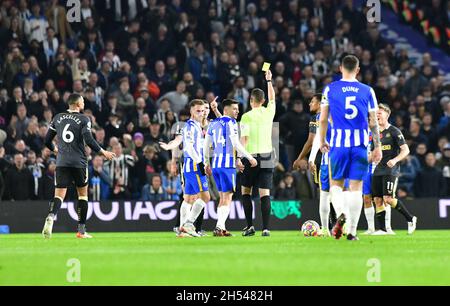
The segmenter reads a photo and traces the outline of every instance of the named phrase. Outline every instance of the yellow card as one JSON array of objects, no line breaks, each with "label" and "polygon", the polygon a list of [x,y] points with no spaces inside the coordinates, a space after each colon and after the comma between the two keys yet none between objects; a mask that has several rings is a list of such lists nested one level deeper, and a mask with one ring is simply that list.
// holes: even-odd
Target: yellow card
[{"label": "yellow card", "polygon": [[262,70],[263,72],[267,72],[270,68],[271,64],[267,62],[264,62],[263,67],[262,65]]}]

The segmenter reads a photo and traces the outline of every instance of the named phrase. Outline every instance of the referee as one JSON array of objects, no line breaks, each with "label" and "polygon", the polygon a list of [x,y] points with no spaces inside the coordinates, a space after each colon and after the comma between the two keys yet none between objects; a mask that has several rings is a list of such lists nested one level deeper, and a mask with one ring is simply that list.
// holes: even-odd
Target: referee
[{"label": "referee", "polygon": [[[257,160],[258,164],[256,167],[252,167],[247,159],[243,159],[244,170],[241,177],[242,193],[242,201],[247,222],[247,226],[243,231],[242,236],[253,236],[255,232],[252,219],[253,213],[253,209],[251,197],[253,188],[259,188],[263,225],[262,236],[270,236],[269,226],[269,222],[271,210],[270,191],[272,189],[273,179],[272,142],[272,126],[276,110],[275,97],[275,93],[271,82],[272,78],[271,70],[267,70],[265,76],[268,86],[268,102],[267,107],[262,106],[265,102],[265,95],[263,90],[257,88],[252,90],[250,98],[250,104],[253,109],[243,115],[241,121],[241,141],[247,151]],[[238,166],[242,167],[242,162],[238,159]]]}]

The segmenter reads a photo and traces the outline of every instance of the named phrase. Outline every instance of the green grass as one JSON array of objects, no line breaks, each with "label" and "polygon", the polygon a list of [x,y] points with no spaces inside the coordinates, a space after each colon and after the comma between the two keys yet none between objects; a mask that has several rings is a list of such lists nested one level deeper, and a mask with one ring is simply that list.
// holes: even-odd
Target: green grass
[{"label": "green grass", "polygon": [[[397,236],[360,237],[361,241],[353,242],[328,238],[304,238],[297,231],[273,232],[271,237],[245,237],[217,238],[213,237],[176,239],[173,233],[96,233],[93,240],[76,240],[73,234],[55,234],[51,240],[43,240],[39,234],[22,234],[0,235],[0,285],[74,285],[67,281],[66,275],[70,268],[66,265],[69,259],[76,258],[81,264],[81,285],[375,285],[450,285],[450,231],[426,231],[422,230],[409,237],[404,231],[397,231]],[[377,258],[381,264],[381,283],[369,283],[366,278],[369,270],[367,263],[370,258]]]}]

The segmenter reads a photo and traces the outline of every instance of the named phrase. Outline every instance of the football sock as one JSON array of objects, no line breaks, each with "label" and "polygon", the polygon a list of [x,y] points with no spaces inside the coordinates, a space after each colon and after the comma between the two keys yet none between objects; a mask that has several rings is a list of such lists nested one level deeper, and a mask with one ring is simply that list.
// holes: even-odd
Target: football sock
[{"label": "football sock", "polygon": [[54,219],[56,216],[60,208],[62,203],[62,199],[58,197],[54,197],[49,203],[50,207],[49,208],[49,215]]},{"label": "football sock", "polygon": [[337,218],[338,217],[343,213],[344,209],[344,197],[343,190],[341,187],[337,186],[332,186],[330,189],[331,201],[333,204],[336,214]]},{"label": "football sock", "polygon": [[351,196],[350,191],[343,191],[343,195],[344,199],[343,204],[343,212],[347,218],[348,217],[350,216],[350,206]]},{"label": "football sock", "polygon": [[320,215],[321,223],[322,228],[328,230],[329,228],[330,207],[330,199],[329,192],[320,190],[320,194],[319,211]]},{"label": "football sock", "polygon": [[217,210],[218,215],[218,219],[217,224],[216,226],[223,230],[225,230],[226,229],[225,224],[228,217],[230,211],[230,207],[227,205],[223,205],[225,206],[219,206]]},{"label": "football sock", "polygon": [[244,210],[247,223],[248,227],[253,226],[253,207],[251,197],[251,195],[242,195],[242,202]]},{"label": "football sock", "polygon": [[180,214],[180,226],[183,226],[186,222],[190,211],[192,207],[193,206],[187,203],[188,202],[183,201],[182,205],[181,203]]},{"label": "football sock", "polygon": [[192,208],[188,215],[188,219],[187,220],[188,222],[193,224],[196,220],[204,208],[206,204],[205,203],[202,199],[197,199],[192,206]]},{"label": "football sock", "polygon": [[385,223],[386,229],[390,229],[390,230],[392,229],[391,224],[391,207],[390,205],[386,205],[385,208],[386,213],[385,218]]},{"label": "football sock", "polygon": [[204,211],[205,209],[203,208],[200,213],[195,222],[194,225],[196,227],[196,231],[198,231],[198,232],[202,230],[202,226],[204,217]]},{"label": "football sock", "polygon": [[88,204],[87,197],[80,197],[78,200],[77,205],[78,224],[85,224],[86,222],[88,208]]},{"label": "football sock", "polygon": [[368,230],[371,231],[375,231],[375,210],[373,206],[369,207],[371,208],[364,208],[364,211],[366,219],[368,226]]},{"label": "football sock", "polygon": [[261,207],[263,223],[263,230],[267,229],[268,230],[269,229],[269,225],[271,209],[271,203],[270,196],[265,196],[261,197]]},{"label": "football sock", "polygon": [[394,208],[402,214],[408,222],[412,222],[413,217],[406,208],[402,201],[398,199],[393,199],[392,207]]},{"label": "football sock", "polygon": [[360,217],[363,204],[362,191],[350,191],[347,196],[348,202],[348,208],[350,220],[350,224],[349,222],[350,227],[347,232],[356,237],[357,233],[357,228]]},{"label": "football sock", "polygon": [[176,220],[175,227],[180,227],[181,210],[181,207],[184,201],[183,199],[180,199],[179,203],[178,201],[177,210],[177,216]]},{"label": "football sock", "polygon": [[386,212],[384,206],[380,207],[377,207],[376,210],[376,218],[379,225],[379,229],[385,231],[386,231],[386,227],[385,220]]}]

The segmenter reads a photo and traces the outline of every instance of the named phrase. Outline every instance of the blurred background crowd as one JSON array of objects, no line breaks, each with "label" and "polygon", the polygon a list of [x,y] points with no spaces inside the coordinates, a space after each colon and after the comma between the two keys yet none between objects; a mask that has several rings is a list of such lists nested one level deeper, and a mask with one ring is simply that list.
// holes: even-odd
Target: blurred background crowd
[{"label": "blurred background crowd", "polygon": [[[190,118],[186,106],[190,99],[201,98],[210,102],[216,97],[237,99],[240,103],[240,116],[249,108],[249,92],[256,87],[265,89],[264,74],[260,71],[264,61],[272,63],[273,81],[277,95],[277,110],[275,120],[279,129],[279,162],[276,168],[274,197],[278,199],[303,199],[317,197],[312,177],[307,169],[291,172],[291,167],[307,138],[310,115],[308,104],[312,96],[330,82],[339,79],[339,60],[345,54],[354,52],[361,60],[360,81],[373,86],[379,101],[388,104],[392,108],[391,122],[402,130],[412,153],[402,164],[398,192],[399,197],[437,197],[450,195],[450,81],[445,79],[429,53],[424,53],[419,61],[412,61],[406,49],[396,49],[381,36],[377,25],[366,22],[366,7],[356,7],[351,0],[184,0],[95,0],[81,0],[80,22],[67,22],[66,1],[2,0],[0,6],[0,197],[7,200],[49,199],[53,197],[55,158],[44,145],[44,138],[53,115],[67,110],[66,100],[72,91],[85,96],[86,108],[84,113],[91,118],[96,139],[102,146],[115,152],[118,157],[109,163],[89,152],[90,197],[95,200],[115,199],[178,200],[182,190],[176,163],[167,152],[161,151],[158,142],[172,139],[175,125]],[[442,26],[448,26],[450,7],[446,1],[419,1],[423,12],[438,12]],[[403,1],[388,1],[403,8]]]}]

